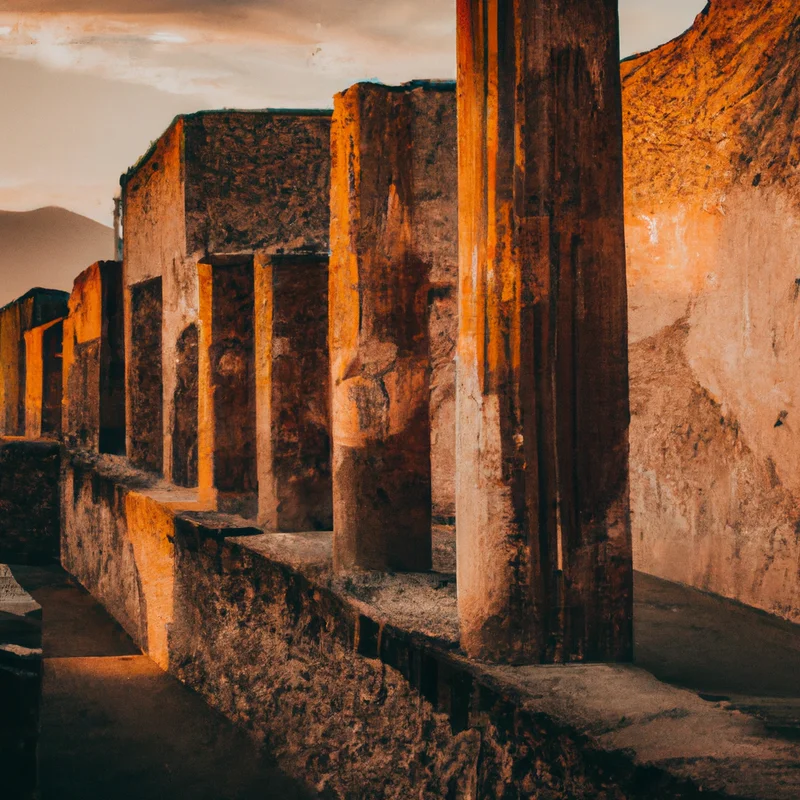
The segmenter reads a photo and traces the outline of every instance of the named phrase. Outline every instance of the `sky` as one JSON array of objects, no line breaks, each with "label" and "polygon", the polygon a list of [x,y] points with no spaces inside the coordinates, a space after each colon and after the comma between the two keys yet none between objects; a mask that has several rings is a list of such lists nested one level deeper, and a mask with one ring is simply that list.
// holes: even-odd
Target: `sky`
[{"label": "sky", "polygon": [[[0,0],[0,209],[19,211],[57,204],[109,225],[119,176],[142,155],[176,115],[206,108],[330,107],[333,94],[362,79],[396,83],[418,78],[455,78],[455,0]],[[686,31],[707,0],[620,0],[622,56],[650,49]]]}]

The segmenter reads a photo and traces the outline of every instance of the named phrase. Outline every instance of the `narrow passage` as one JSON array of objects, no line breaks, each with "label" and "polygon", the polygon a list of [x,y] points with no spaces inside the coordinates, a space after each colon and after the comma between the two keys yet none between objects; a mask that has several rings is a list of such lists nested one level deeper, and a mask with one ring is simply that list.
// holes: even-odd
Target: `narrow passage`
[{"label": "narrow passage", "polygon": [[44,679],[40,749],[40,780],[42,800],[257,800],[304,800],[310,797],[298,783],[274,768],[249,739],[182,684],[159,669],[148,657],[142,655],[123,631],[104,609],[59,567],[12,567],[15,578],[43,608]]}]

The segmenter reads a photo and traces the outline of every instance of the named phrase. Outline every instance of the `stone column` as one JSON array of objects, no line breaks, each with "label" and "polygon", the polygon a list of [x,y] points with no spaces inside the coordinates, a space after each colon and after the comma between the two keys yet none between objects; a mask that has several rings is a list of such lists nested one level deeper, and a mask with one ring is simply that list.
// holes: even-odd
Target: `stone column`
[{"label": "stone column", "polygon": [[238,514],[250,518],[257,515],[257,494],[254,299],[254,267],[252,253],[235,256],[209,256],[198,263],[199,301],[198,390],[198,477],[200,502],[213,504],[221,511]]},{"label": "stone column", "polygon": [[65,442],[70,446],[101,452],[119,454],[125,454],[125,371],[122,266],[120,262],[97,262],[89,267],[76,278],[69,302],[69,315],[64,324],[63,379],[63,433]]},{"label": "stone column", "polygon": [[[445,167],[448,147],[454,155],[455,129],[446,124],[446,108],[455,104],[452,84],[418,83],[400,87],[360,84],[335,97],[332,133],[332,175],[330,293],[330,334],[332,389],[334,560],[336,568],[427,570],[431,568],[431,356],[429,322],[429,297],[436,256],[435,216],[424,209],[426,201],[442,195],[442,186],[455,187],[455,161],[451,175]],[[438,118],[440,125],[427,126],[422,120]]]},{"label": "stone column", "polygon": [[460,330],[458,345],[457,532],[458,586],[462,644],[471,656],[513,663],[629,660],[632,646],[632,573],[628,486],[628,436],[627,313],[622,188],[622,133],[617,0],[458,0]]},{"label": "stone column", "polygon": [[258,254],[255,261],[256,351],[256,399],[258,447],[259,523],[271,531],[296,532],[332,529],[332,512],[329,357],[328,352],[328,255],[264,255]]},{"label": "stone column", "polygon": [[64,320],[58,319],[25,332],[26,370],[25,418],[25,437],[33,439],[44,437],[59,437],[61,433],[62,399],[62,355]]}]

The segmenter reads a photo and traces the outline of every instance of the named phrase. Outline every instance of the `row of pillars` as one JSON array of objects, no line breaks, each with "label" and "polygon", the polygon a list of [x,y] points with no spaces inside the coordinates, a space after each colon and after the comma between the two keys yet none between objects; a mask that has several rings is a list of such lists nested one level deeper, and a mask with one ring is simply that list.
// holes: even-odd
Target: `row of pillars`
[{"label": "row of pillars", "polygon": [[[609,0],[458,0],[458,239],[455,476],[458,597],[462,645],[470,656],[511,663],[629,660],[632,647],[632,568],[628,478],[627,312],[622,187],[622,125],[617,2]],[[330,516],[325,481],[298,490],[292,453],[279,451],[288,430],[301,431],[289,447],[322,465],[330,451],[326,422],[330,415],[334,569],[423,571],[431,569],[431,296],[448,288],[447,276],[437,274],[436,225],[442,182],[434,135],[456,87],[434,83],[391,90],[363,83],[336,97],[332,131],[331,249],[327,288],[323,285],[327,257],[207,260],[200,264],[199,353],[199,484],[222,506],[228,493],[250,494],[260,518],[274,531],[316,524]],[[161,284],[131,295],[133,329],[152,332],[152,353],[160,351],[160,328],[146,321],[161,314]],[[132,359],[129,404],[148,409],[144,390],[156,378],[151,360]],[[215,303],[215,291],[237,302]],[[160,383],[152,393],[160,410]],[[253,402],[241,402],[243,384]],[[160,443],[160,417],[152,427]]]},{"label": "row of pillars", "polygon": [[[622,127],[617,3],[611,0],[458,0],[459,257],[457,375],[456,496],[458,595],[463,648],[472,656],[515,663],[626,660],[631,657],[632,575],[628,485],[628,430],[627,321],[622,172]],[[335,564],[338,569],[425,570],[431,566],[429,382],[425,318],[430,277],[420,270],[415,238],[413,110],[407,97],[380,96],[385,108],[366,90],[340,98],[334,116],[332,213],[332,254],[330,274]]]}]

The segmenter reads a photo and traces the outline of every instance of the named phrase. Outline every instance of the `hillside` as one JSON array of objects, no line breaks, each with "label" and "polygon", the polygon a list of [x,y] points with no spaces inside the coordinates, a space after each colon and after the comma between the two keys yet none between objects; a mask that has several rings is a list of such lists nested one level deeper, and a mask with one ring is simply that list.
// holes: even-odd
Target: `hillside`
[{"label": "hillside", "polygon": [[0,211],[0,307],[28,291],[33,285],[70,291],[74,277],[94,261],[113,258],[113,233],[111,228],[62,208],[49,207],[27,212]]}]

